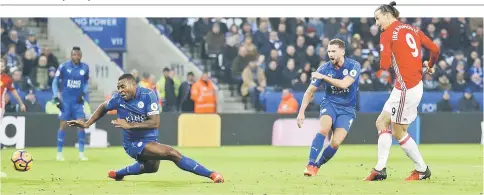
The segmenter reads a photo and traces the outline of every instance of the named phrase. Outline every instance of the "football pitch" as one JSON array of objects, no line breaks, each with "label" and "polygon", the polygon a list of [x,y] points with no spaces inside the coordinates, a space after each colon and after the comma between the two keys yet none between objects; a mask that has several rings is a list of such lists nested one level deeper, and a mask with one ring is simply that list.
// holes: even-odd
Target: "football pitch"
[{"label": "football pitch", "polygon": [[162,162],[158,173],[124,177],[125,181],[117,182],[107,178],[107,172],[111,169],[118,169],[134,162],[121,147],[113,147],[105,149],[86,149],[86,154],[90,161],[82,162],[77,160],[77,149],[70,147],[64,149],[65,162],[55,162],[56,148],[28,148],[34,159],[33,168],[27,172],[18,172],[13,169],[10,162],[10,156],[16,149],[1,150],[1,169],[9,175],[1,180],[1,195],[51,195],[55,194],[70,195],[90,194],[95,195],[115,194],[119,195],[168,194],[325,194],[483,194],[483,155],[482,146],[477,144],[454,145],[420,145],[424,159],[431,169],[433,177],[429,180],[408,182],[403,180],[414,168],[413,164],[398,146],[393,146],[387,168],[388,179],[380,182],[367,182],[362,180],[376,163],[376,145],[343,145],[330,162],[322,167],[316,177],[304,177],[303,172],[308,156],[308,147],[281,147],[259,146],[208,148],[178,148],[183,154],[196,160],[200,163],[223,174],[226,183],[214,184],[210,180],[179,170],[172,162]]}]

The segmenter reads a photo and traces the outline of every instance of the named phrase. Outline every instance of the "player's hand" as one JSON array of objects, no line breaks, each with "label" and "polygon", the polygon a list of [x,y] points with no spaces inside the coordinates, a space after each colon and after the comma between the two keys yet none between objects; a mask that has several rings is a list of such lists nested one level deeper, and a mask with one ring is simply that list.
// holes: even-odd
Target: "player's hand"
[{"label": "player's hand", "polygon": [[424,61],[423,66],[426,67],[425,73],[430,74],[428,75],[432,75],[435,71],[435,68],[434,67],[430,68],[429,66],[429,62],[428,61]]},{"label": "player's hand", "polygon": [[59,97],[55,97],[57,98],[54,98],[54,102],[59,109],[62,110],[62,103]]},{"label": "player's hand", "polygon": [[304,122],[305,118],[305,114],[303,113],[299,113],[297,117],[297,124],[299,128],[301,128]]},{"label": "player's hand", "polygon": [[121,119],[117,118],[119,119],[113,120],[111,122],[114,126],[118,128],[129,129],[131,128],[131,126],[125,119]]},{"label": "player's hand", "polygon": [[88,128],[88,126],[86,122],[82,120],[70,120],[72,121],[67,121],[67,124],[72,127]]},{"label": "player's hand", "polygon": [[26,106],[24,104],[20,104],[20,111],[22,112],[26,112]]},{"label": "player's hand", "polygon": [[325,78],[324,77],[324,75],[318,72],[312,72],[311,75],[312,78],[321,79]]}]

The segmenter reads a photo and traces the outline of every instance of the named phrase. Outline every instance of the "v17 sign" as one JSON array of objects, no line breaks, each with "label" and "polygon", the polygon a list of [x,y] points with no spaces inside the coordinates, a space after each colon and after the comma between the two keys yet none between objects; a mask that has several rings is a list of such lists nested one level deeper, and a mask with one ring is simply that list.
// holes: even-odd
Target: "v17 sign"
[{"label": "v17 sign", "polygon": [[126,18],[97,18],[83,17],[72,18],[72,20],[82,29],[84,33],[88,35],[99,47],[105,51],[126,51]]}]

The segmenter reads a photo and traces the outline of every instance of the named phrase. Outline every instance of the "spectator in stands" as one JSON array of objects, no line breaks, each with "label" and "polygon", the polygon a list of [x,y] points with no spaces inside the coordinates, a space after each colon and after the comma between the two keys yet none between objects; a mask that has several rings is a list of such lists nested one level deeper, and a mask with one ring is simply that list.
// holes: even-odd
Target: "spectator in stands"
[{"label": "spectator in stands", "polygon": [[[308,29],[314,29],[315,33],[315,37],[318,39],[318,43],[321,36],[322,37],[324,34],[324,24],[321,20],[320,18],[310,18],[308,24]],[[316,44],[318,44],[317,42]],[[316,47],[315,45],[314,47]]]},{"label": "spectator in stands", "polygon": [[477,59],[475,59],[473,63],[471,68],[469,70],[469,74],[472,75],[476,74],[480,77],[482,78],[483,76],[483,70],[482,66],[481,61],[478,57]]},{"label": "spectator in stands", "polygon": [[285,55],[283,57],[282,64],[280,65],[286,65],[289,59],[293,59],[296,60],[296,53],[295,55],[296,50],[293,45],[288,45],[290,46],[287,46]]},{"label": "spectator in stands", "polygon": [[211,56],[212,55],[219,56],[217,55],[221,54],[225,44],[225,35],[222,33],[221,33],[219,24],[215,23],[212,27],[212,30],[206,35],[206,39],[207,55]]},{"label": "spectator in stands", "polygon": [[42,107],[37,100],[35,95],[33,94],[35,93],[30,92],[25,96],[25,100],[24,103],[26,107],[27,112],[43,112],[43,108]]},{"label": "spectator in stands", "polygon": [[480,43],[479,40],[479,39],[475,37],[474,36],[471,40],[471,47],[467,50],[476,51],[476,52],[478,55],[479,56],[483,56],[483,52],[482,39]]},{"label": "spectator in stands", "polygon": [[10,44],[8,48],[8,52],[3,58],[7,66],[7,72],[12,72],[16,70],[21,70],[23,67],[21,56],[17,53],[16,52],[16,45],[12,44]]},{"label": "spectator in stands", "polygon": [[443,90],[451,90],[452,86],[451,82],[450,81],[446,75],[440,75],[442,76],[438,77],[438,89],[442,91]]},{"label": "spectator in stands", "polygon": [[289,35],[286,31],[286,24],[282,23],[281,22],[278,26],[278,30],[277,34],[279,39],[280,40],[284,43],[283,44],[287,45],[291,44],[291,42],[290,33]]},{"label": "spectator in stands", "polygon": [[294,97],[292,93],[291,94],[290,89],[284,89],[282,92],[282,99],[279,105],[277,113],[282,114],[293,114],[297,113],[299,106],[298,102],[297,101]]},{"label": "spectator in stands", "polygon": [[213,82],[210,79],[209,74],[208,72],[204,72],[201,77],[197,82],[193,84],[191,91],[191,98],[195,103],[194,113],[216,113],[217,103],[216,93]]},{"label": "spectator in stands", "polygon": [[475,112],[480,111],[480,107],[479,103],[475,100],[472,93],[472,89],[468,88],[467,88],[464,93],[464,96],[459,100],[458,105],[458,110],[461,112]]},{"label": "spectator in stands", "polygon": [[149,89],[153,89],[152,90],[155,88],[155,84],[153,83],[152,82],[150,77],[150,73],[145,72],[144,74],[143,72],[142,78],[138,83],[139,86],[142,87]]},{"label": "spectator in stands", "polygon": [[267,82],[267,90],[268,90],[272,91],[281,86],[281,78],[282,76],[280,67],[279,69],[276,61],[271,61],[269,64],[268,68],[264,71]]},{"label": "spectator in stands", "polygon": [[310,66],[312,65],[308,62],[306,62],[303,67],[303,68],[298,70],[298,74],[305,73],[306,73],[307,76],[311,75],[311,73],[315,71],[318,68],[314,68]]},{"label": "spectator in stands", "polygon": [[[48,65],[50,67],[54,67],[56,70],[59,66],[59,63],[57,57],[51,53],[51,52],[50,48],[46,47],[43,47],[42,50],[41,56],[42,55],[47,57]],[[137,78],[136,76],[135,78]]]},{"label": "spectator in stands", "polygon": [[374,81],[374,87],[376,91],[390,91],[392,88],[391,80],[390,75],[391,74],[387,71],[380,71],[379,74],[377,72],[377,77]]},{"label": "spectator in stands", "polygon": [[437,104],[437,111],[440,112],[452,112],[452,105],[450,103],[449,98],[450,100],[450,95],[448,91],[446,91],[448,90],[444,91],[442,98]]},{"label": "spectator in stands", "polygon": [[[49,77],[48,80],[48,88],[52,88],[52,85],[55,77],[56,69],[54,67],[50,67],[48,70]],[[61,82],[60,80],[59,82]]]},{"label": "spectator in stands", "polygon": [[237,25],[233,24],[230,29],[230,30],[226,35],[226,43],[231,47],[239,47],[243,40],[243,36],[239,31],[239,27],[238,29]]},{"label": "spectator in stands", "polygon": [[474,61],[478,59],[479,58],[478,54],[475,50],[469,53],[471,54],[468,56],[467,63],[468,67],[472,67],[474,63]]},{"label": "spectator in stands", "polygon": [[281,79],[283,89],[284,88],[292,88],[293,84],[297,82],[298,73],[297,72],[295,65],[295,60],[293,59],[289,59],[287,63],[286,68],[284,68],[283,73],[282,71],[283,76]]},{"label": "spectator in stands", "polygon": [[[246,54],[248,54],[246,48],[242,45],[239,49],[238,54],[235,58],[232,63],[232,69],[231,67],[232,73],[233,82],[230,86],[231,94],[232,97],[234,95],[234,91],[239,91],[242,80],[241,75],[244,68],[248,65],[251,60],[251,58]],[[233,86],[235,85],[239,86],[237,87]]]},{"label": "spectator in stands", "polygon": [[250,65],[246,67],[242,73],[242,77],[243,83],[241,89],[241,93],[244,98],[244,103],[246,108],[247,106],[247,98],[249,94],[252,105],[258,111],[262,110],[262,106],[260,104],[259,100],[260,92],[261,94],[264,90],[267,84],[266,79],[264,72],[265,71],[256,64],[258,63],[253,61],[248,64]]},{"label": "spectator in stands", "polygon": [[423,87],[425,91],[432,91],[436,90],[438,86],[438,82],[434,80],[432,76],[428,74],[425,74],[423,83]]},{"label": "spectator in stands", "polygon": [[316,55],[315,54],[315,49],[313,45],[309,45],[306,50],[305,62],[309,62],[311,67],[311,69],[317,69],[319,66],[320,61],[318,56]]},{"label": "spectator in stands", "polygon": [[16,46],[16,53],[19,54],[23,54],[25,51],[26,50],[25,41],[19,39],[17,32],[18,31],[12,30],[10,32],[10,36],[8,40],[6,41],[8,46],[12,44]]},{"label": "spectator in stands", "polygon": [[205,42],[204,39],[205,37],[212,27],[212,23],[209,18],[199,18],[197,22],[195,22],[193,29],[193,33],[195,37],[195,43],[197,43],[201,45]]},{"label": "spectator in stands", "polygon": [[483,90],[483,78],[476,73],[474,73],[471,77],[471,81],[469,87],[472,91],[477,92],[482,92]]},{"label": "spectator in stands", "polygon": [[166,112],[173,112],[177,110],[177,99],[178,99],[176,95],[178,93],[176,90],[175,82],[173,77],[174,76],[170,74],[170,69],[164,67],[163,71],[163,75],[157,83],[156,86],[158,93],[162,99],[163,103],[163,111]]},{"label": "spectator in stands", "polygon": [[277,65],[278,64],[281,64],[283,60],[282,56],[279,55],[279,51],[276,49],[272,49],[270,53],[270,56],[266,58],[266,64],[268,64],[272,61],[275,61]]},{"label": "spectator in stands", "polygon": [[[22,40],[26,40],[29,33],[28,29],[24,27],[26,26],[25,25],[23,19],[17,19],[13,28],[18,34],[18,38]],[[22,51],[21,53],[23,53]]]},{"label": "spectator in stands", "polygon": [[295,50],[295,64],[297,69],[302,68],[303,64],[304,66],[306,55],[306,48],[305,40],[304,36],[299,36],[297,39]]},{"label": "spectator in stands", "polygon": [[317,37],[316,32],[314,28],[308,28],[307,33],[306,40],[306,44],[307,46],[311,46],[315,47],[319,44],[320,40],[318,36]]},{"label": "spectator in stands", "polygon": [[370,74],[371,72],[366,71],[362,71],[359,80],[359,90],[362,91],[373,91],[375,90],[374,85],[371,79],[370,78]]},{"label": "spectator in stands", "polygon": [[28,84],[26,79],[22,77],[22,72],[18,70],[17,70],[12,73],[12,78],[14,86],[14,88],[18,91],[26,91],[30,90],[30,88]]},{"label": "spectator in stands", "polygon": [[257,60],[259,55],[258,50],[256,46],[253,42],[253,40],[251,36],[247,36],[246,34],[244,41],[243,48],[244,46],[247,52],[247,55],[251,61],[253,60]]},{"label": "spectator in stands", "polygon": [[447,62],[445,60],[441,60],[438,62],[438,66],[436,67],[435,74],[435,78],[439,78],[443,76],[447,76],[445,77],[450,78],[452,77],[452,68],[448,66]]},{"label": "spectator in stands", "polygon": [[22,76],[26,78],[30,78],[32,75],[34,71],[36,64],[36,58],[34,49],[28,49],[25,53],[22,60],[23,63]]},{"label": "spectator in stands", "polygon": [[190,113],[194,112],[194,102],[191,98],[191,90],[193,85],[195,81],[194,74],[193,72],[189,72],[187,75],[187,80],[182,83],[179,90],[179,107],[181,111],[182,112],[186,112]]},{"label": "spectator in stands", "polygon": [[253,41],[256,46],[257,47],[260,54],[263,55],[268,55],[270,51],[272,48],[272,44],[269,38],[268,26],[268,22],[264,21],[261,21],[259,25],[259,29],[254,33],[253,37]]},{"label": "spectator in stands", "polygon": [[28,49],[33,49],[35,53],[33,54],[37,57],[41,54],[41,50],[40,46],[37,41],[36,36],[34,32],[30,32],[27,40],[25,40],[25,44],[28,51]]},{"label": "spectator in stands", "polygon": [[306,91],[309,85],[308,78],[308,74],[307,74],[304,72],[300,74],[298,79],[296,83],[294,83],[293,87],[294,91],[301,92],[302,92]]},{"label": "spectator in stands", "polygon": [[44,90],[48,88],[49,84],[47,83],[48,81],[49,76],[47,63],[47,57],[43,56],[38,57],[38,61],[36,69],[36,82],[41,90]]},{"label": "spectator in stands", "polygon": [[467,82],[465,78],[465,74],[464,72],[460,72],[456,74],[456,78],[452,86],[453,91],[463,92],[466,88],[467,86]]},{"label": "spectator in stands", "polygon": [[[271,33],[270,31],[269,42],[270,42],[268,48],[269,46],[269,50],[276,50],[277,52],[277,56],[281,56],[283,55],[286,48],[286,46],[279,38],[277,32],[273,31]],[[272,56],[272,52],[270,55]]]},{"label": "spectator in stands", "polygon": [[264,55],[259,55],[259,57],[257,61],[257,65],[263,70],[267,69],[266,68],[265,57]]},{"label": "spectator in stands", "polygon": [[0,27],[0,33],[1,37],[0,40],[4,40],[4,41],[0,41],[0,57],[6,54],[8,49],[6,44],[5,43],[6,41],[5,40],[8,40],[8,33],[6,29],[3,24],[2,22],[2,25]]},{"label": "spectator in stands", "polygon": [[328,57],[327,55],[326,48],[322,47],[319,47],[318,52],[319,62],[318,67],[323,64],[327,62],[325,61],[328,61]]}]

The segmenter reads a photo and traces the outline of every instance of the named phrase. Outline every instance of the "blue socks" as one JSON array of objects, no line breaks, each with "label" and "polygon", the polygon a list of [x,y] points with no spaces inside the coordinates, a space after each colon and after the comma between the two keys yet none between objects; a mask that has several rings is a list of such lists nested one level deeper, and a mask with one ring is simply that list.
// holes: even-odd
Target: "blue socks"
[{"label": "blue socks", "polygon": [[317,166],[319,167],[327,162],[333,157],[336,152],[337,152],[338,148],[334,148],[330,145],[328,145],[323,152],[323,153],[320,159],[319,160],[318,164]]},{"label": "blue socks", "polygon": [[325,136],[318,132],[313,140],[310,150],[309,159],[309,161],[308,165],[317,166],[317,165],[316,161],[323,147]]},{"label": "blue socks", "polygon": [[116,172],[116,176],[119,177],[125,176],[128,175],[137,175],[141,174],[141,164],[137,162],[135,162],[135,163],[131,165],[117,171]]},{"label": "blue socks", "polygon": [[210,177],[210,176],[213,172],[207,169],[206,168],[190,158],[185,156],[182,156],[181,160],[177,163],[176,164],[179,168],[186,171],[191,172],[198,175],[206,177]]},{"label": "blue socks", "polygon": [[86,134],[84,130],[78,130],[78,140],[79,152],[84,152],[85,138]]},{"label": "blue socks", "polygon": [[57,152],[62,152],[64,142],[65,132],[63,130],[59,129],[57,133]]}]

